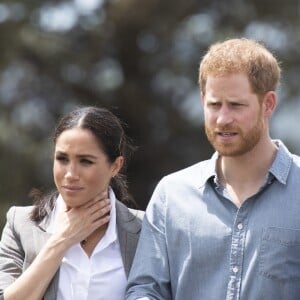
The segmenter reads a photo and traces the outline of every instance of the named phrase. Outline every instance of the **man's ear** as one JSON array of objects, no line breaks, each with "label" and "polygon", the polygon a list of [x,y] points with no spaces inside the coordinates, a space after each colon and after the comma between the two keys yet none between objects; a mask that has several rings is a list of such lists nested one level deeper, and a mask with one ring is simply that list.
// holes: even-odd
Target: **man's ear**
[{"label": "man's ear", "polygon": [[275,110],[277,102],[277,96],[275,92],[273,91],[268,91],[263,98],[263,105],[264,115],[268,117],[270,117]]},{"label": "man's ear", "polygon": [[204,100],[205,96],[203,92],[201,92],[200,95],[200,97],[202,105],[204,105]]}]

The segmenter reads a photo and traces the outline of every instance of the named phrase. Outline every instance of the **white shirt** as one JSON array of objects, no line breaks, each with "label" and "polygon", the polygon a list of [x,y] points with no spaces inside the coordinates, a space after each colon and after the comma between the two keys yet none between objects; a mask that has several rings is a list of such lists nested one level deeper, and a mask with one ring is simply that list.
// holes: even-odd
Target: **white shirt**
[{"label": "white shirt", "polygon": [[[127,281],[122,259],[117,235],[116,222],[116,209],[115,205],[116,199],[112,189],[109,189],[109,196],[111,204],[110,221],[107,229],[103,237],[96,246],[91,256],[89,258],[82,248],[79,243],[73,246],[66,252],[61,264],[60,269],[58,289],[57,300],[124,300]],[[56,231],[58,213],[64,208],[64,202],[60,195],[56,202],[47,231],[51,233]]]}]

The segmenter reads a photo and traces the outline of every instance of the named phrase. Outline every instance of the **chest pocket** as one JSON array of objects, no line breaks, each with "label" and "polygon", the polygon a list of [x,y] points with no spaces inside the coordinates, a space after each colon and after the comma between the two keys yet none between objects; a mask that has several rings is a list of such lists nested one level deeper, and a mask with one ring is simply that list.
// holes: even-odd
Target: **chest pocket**
[{"label": "chest pocket", "polygon": [[260,274],[266,277],[280,281],[300,280],[300,230],[270,227],[263,231],[259,257]]}]

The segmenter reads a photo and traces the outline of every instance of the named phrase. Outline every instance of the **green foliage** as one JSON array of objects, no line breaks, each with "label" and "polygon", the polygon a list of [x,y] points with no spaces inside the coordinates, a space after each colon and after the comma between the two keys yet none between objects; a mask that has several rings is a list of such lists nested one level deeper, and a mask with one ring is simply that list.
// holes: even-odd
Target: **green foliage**
[{"label": "green foliage", "polygon": [[[130,189],[141,207],[145,208],[155,185],[162,176],[210,156],[212,151],[206,140],[202,126],[202,112],[197,81],[197,71],[200,59],[210,44],[218,40],[238,36],[252,37],[261,40],[274,51],[282,62],[284,79],[280,94],[295,106],[295,100],[299,94],[298,74],[300,70],[297,65],[299,60],[299,1],[282,2],[265,0],[247,1],[208,1],[190,0],[174,2],[170,0],[56,1],[26,1],[20,2],[7,0],[0,3],[0,108],[1,112],[0,125],[1,160],[0,175],[1,180],[0,189],[1,201],[0,212],[3,216],[8,206],[29,204],[28,193],[32,187],[52,188],[51,132],[59,116],[77,105],[97,105],[107,107],[117,114],[127,125],[126,130],[138,147],[128,169]],[[274,132],[297,150],[297,137],[282,125],[274,128]],[[290,121],[288,128],[294,125],[286,110],[281,109],[281,102],[276,117],[280,120]]]}]

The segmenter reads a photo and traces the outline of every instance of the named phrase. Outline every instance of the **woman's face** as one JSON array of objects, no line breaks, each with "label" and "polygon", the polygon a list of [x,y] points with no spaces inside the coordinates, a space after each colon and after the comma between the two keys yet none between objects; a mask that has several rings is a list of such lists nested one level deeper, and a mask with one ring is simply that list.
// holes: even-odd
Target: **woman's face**
[{"label": "woman's face", "polygon": [[67,207],[74,207],[79,206],[87,202],[107,189],[111,178],[117,174],[121,167],[123,162],[123,157],[118,157],[115,162],[110,163],[107,156],[100,147],[91,131],[79,128],[75,128],[64,131],[57,139],[55,146],[53,171],[54,179],[57,188],[66,203]]}]

